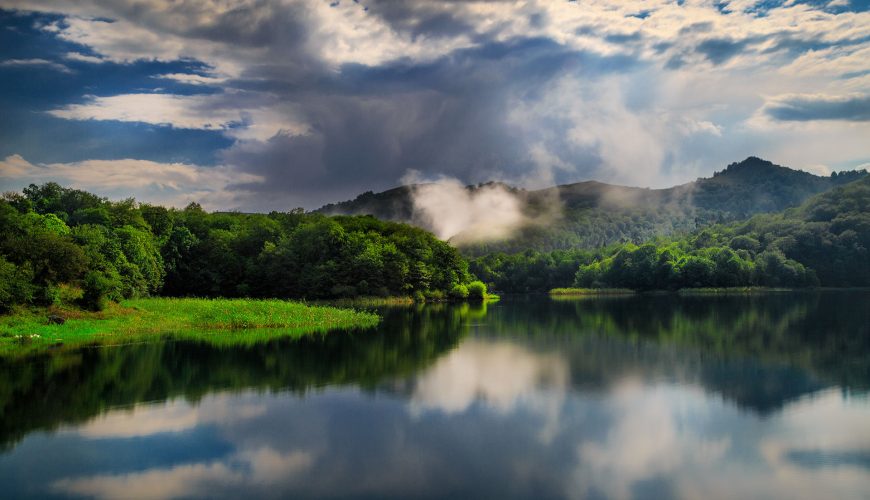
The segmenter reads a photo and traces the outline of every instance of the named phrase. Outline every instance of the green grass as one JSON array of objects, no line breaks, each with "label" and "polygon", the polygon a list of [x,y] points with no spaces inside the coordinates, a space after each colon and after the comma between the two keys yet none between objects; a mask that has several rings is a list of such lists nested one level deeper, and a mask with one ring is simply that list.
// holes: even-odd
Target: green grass
[{"label": "green grass", "polygon": [[409,306],[414,304],[413,298],[406,296],[379,297],[375,296],[361,296],[359,297],[345,298],[317,301],[314,303],[320,305],[320,304],[338,307],[371,307],[394,306]]},{"label": "green grass", "polygon": [[556,297],[588,296],[609,295],[630,295],[635,294],[635,291],[629,289],[609,288],[592,289],[588,288],[556,288],[549,291],[549,295]]},{"label": "green grass", "polygon": [[[112,304],[103,312],[87,312],[71,309],[28,309],[20,308],[10,315],[0,316],[0,355],[31,352],[57,346],[106,345],[170,339],[203,340],[220,344],[249,344],[277,337],[295,337],[344,328],[364,328],[376,326],[381,318],[371,313],[326,306],[311,306],[296,302],[278,300],[153,298],[123,301],[119,304]],[[63,325],[48,325],[49,314],[55,314],[68,318]]]}]

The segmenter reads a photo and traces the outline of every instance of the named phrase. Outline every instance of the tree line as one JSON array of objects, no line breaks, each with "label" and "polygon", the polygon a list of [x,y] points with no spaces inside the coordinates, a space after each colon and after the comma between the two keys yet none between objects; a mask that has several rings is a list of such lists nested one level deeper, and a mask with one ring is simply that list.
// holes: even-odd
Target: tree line
[{"label": "tree line", "polygon": [[515,254],[491,254],[471,260],[470,269],[497,290],[509,292],[545,291],[552,288],[570,286],[597,288],[629,288],[637,290],[674,289],[693,287],[734,287],[749,286],[794,287],[820,286],[837,287],[870,286],[870,176],[814,197],[802,206],[777,213],[757,215],[745,221],[727,224],[717,224],[681,236],[657,238],[645,244],[624,243],[593,250],[556,251],[547,253],[531,251]]},{"label": "tree line", "polygon": [[48,183],[26,187],[21,193],[6,193],[0,201],[0,309],[7,310],[15,304],[50,304],[75,299],[87,307],[99,309],[108,300],[155,295],[217,297],[335,298],[339,297],[413,295],[421,300],[480,295],[480,284],[472,282],[467,262],[454,248],[425,231],[408,225],[381,221],[369,216],[327,217],[298,210],[265,214],[209,213],[193,202],[182,210],[138,203],[131,199],[114,202],[84,191]]}]

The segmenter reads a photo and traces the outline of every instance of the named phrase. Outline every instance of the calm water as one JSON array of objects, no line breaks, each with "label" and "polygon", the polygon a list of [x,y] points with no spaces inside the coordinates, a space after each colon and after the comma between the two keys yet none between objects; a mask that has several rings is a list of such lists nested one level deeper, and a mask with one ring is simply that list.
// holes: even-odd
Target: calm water
[{"label": "calm water", "polygon": [[511,299],[486,307],[433,306],[384,310],[385,322],[378,330],[228,349],[188,343],[165,343],[82,350],[20,362],[0,361],[0,497],[293,497],[768,498],[870,498],[870,293],[832,292],[741,297],[676,298],[667,296],[552,301],[546,298]]}]

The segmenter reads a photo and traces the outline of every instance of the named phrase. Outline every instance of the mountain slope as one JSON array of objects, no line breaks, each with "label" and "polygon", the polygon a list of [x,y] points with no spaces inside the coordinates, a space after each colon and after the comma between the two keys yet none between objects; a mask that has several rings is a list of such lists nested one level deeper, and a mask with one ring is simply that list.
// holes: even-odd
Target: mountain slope
[{"label": "mountain slope", "polygon": [[[755,157],[729,165],[712,177],[665,189],[653,189],[619,186],[590,181],[531,191],[503,186],[505,190],[518,200],[530,222],[507,238],[495,241],[475,242],[473,234],[456,234],[450,239],[468,255],[479,255],[495,251],[516,252],[532,248],[541,251],[569,248],[595,248],[621,242],[641,242],[655,237],[689,231],[715,223],[742,220],[754,214],[779,211],[800,204],[812,196],[867,175],[864,171],[845,172],[824,177],[783,167]],[[379,193],[365,192],[353,200],[324,206],[317,211],[328,214],[369,214],[380,218],[405,222],[431,229],[429,222],[439,214],[424,214],[414,206],[414,191],[420,186],[403,186]],[[494,185],[490,183],[465,188],[471,195]]]},{"label": "mountain slope", "polygon": [[695,287],[723,287],[756,285],[797,287],[818,285],[834,287],[870,286],[870,175],[812,198],[800,207],[777,213],[757,215],[744,222],[712,226],[696,232],[685,238],[637,246],[630,244],[610,249],[608,253],[580,267],[576,277],[576,285],[586,287],[614,287],[640,289]]}]

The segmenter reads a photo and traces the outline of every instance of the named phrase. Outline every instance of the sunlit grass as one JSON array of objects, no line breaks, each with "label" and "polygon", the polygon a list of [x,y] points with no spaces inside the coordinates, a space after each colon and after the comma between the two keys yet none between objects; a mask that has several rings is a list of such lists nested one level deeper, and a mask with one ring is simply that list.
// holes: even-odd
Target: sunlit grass
[{"label": "sunlit grass", "polygon": [[635,291],[629,289],[611,288],[602,288],[598,289],[584,288],[554,288],[549,291],[549,294],[554,297],[592,296],[611,295],[630,295],[635,294]]},{"label": "sunlit grass", "polygon": [[[296,302],[278,300],[153,298],[130,300],[111,305],[103,312],[86,312],[70,309],[18,309],[13,314],[0,317],[0,355],[38,350],[56,346],[72,346],[92,344],[106,345],[166,339],[203,340],[224,344],[246,344],[276,337],[297,337],[337,329],[374,327],[381,319],[375,314],[350,309],[325,306],[311,306]],[[49,324],[48,317],[53,314],[66,318],[64,325]]]},{"label": "sunlit grass", "polygon": [[395,306],[410,306],[415,304],[414,299],[408,296],[377,297],[375,296],[363,296],[357,297],[345,298],[317,301],[316,304],[320,304],[341,307],[372,307]]}]

